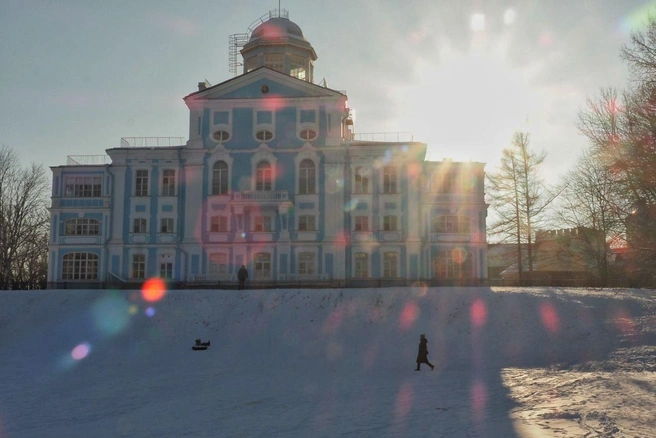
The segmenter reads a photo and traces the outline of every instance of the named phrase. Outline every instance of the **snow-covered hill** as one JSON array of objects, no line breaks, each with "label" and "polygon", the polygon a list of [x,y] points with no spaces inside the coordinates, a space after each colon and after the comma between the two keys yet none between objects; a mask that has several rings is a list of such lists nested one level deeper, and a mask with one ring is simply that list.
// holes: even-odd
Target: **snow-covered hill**
[{"label": "snow-covered hill", "polygon": [[[344,436],[509,437],[558,436],[649,437],[656,428],[656,290],[598,290],[542,288],[416,288],[320,290],[169,291],[160,299],[145,296],[141,291],[58,291],[0,292],[0,437],[261,437]],[[424,364],[420,373],[414,371],[418,342],[420,333],[426,334],[434,372]],[[212,341],[209,350],[196,352],[190,349],[196,338]]]}]

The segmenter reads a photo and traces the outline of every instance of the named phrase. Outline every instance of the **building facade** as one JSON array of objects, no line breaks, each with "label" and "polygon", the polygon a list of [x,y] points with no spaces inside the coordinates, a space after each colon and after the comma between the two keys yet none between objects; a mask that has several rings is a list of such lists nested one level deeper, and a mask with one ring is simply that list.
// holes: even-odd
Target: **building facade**
[{"label": "building facade", "polygon": [[248,268],[250,286],[295,284],[342,285],[385,285],[417,281],[478,283],[487,277],[486,206],[484,199],[484,163],[425,160],[427,144],[411,141],[381,141],[356,135],[346,93],[313,83],[313,63],[318,57],[298,26],[281,13],[273,13],[251,31],[241,49],[243,72],[213,87],[202,81],[196,91],[183,98],[189,110],[189,139],[147,138],[125,138],[119,148],[108,149],[106,159],[69,157],[67,165],[52,167],[53,176],[48,281],[52,287],[72,287],[76,285],[135,284],[155,276],[179,283],[221,287],[236,284],[236,272],[242,264]]}]

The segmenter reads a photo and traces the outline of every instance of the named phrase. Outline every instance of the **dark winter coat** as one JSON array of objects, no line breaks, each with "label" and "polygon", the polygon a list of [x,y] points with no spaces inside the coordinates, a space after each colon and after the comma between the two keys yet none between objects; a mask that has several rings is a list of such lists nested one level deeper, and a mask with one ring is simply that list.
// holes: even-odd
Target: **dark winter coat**
[{"label": "dark winter coat", "polygon": [[427,339],[424,337],[425,338],[421,338],[418,349],[417,363],[426,363],[428,362],[428,358]]},{"label": "dark winter coat", "polygon": [[248,274],[247,270],[243,267],[239,269],[237,276],[240,281],[244,281],[248,278]]}]

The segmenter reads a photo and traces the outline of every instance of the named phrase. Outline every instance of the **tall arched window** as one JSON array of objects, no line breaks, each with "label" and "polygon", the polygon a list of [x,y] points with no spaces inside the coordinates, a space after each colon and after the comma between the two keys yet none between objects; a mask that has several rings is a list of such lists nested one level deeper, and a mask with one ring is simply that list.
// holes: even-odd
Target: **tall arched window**
[{"label": "tall arched window", "polygon": [[436,253],[433,260],[434,277],[438,279],[464,279],[473,277],[473,271],[472,254],[460,248],[456,248],[452,250],[446,250]]},{"label": "tall arched window", "polygon": [[63,280],[98,280],[98,255],[91,253],[79,253],[70,253],[63,256],[62,275]]},{"label": "tall arched window", "polygon": [[265,161],[261,161],[257,166],[256,171],[256,191],[272,191],[272,169],[271,164]]},{"label": "tall arched window", "polygon": [[212,182],[212,195],[223,195],[228,194],[228,190],[229,172],[227,163],[224,161],[218,161],[213,165]]},{"label": "tall arched window", "polygon": [[304,159],[300,164],[299,171],[299,194],[316,194],[316,176],[315,165],[313,161],[308,159]]}]

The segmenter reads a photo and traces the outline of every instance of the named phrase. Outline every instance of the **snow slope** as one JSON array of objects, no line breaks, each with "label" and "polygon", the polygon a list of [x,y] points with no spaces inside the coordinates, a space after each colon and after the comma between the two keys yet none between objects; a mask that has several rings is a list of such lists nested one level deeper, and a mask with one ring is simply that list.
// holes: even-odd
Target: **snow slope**
[{"label": "snow slope", "polygon": [[[321,290],[169,291],[159,300],[148,302],[140,291],[0,291],[0,437],[338,437],[585,437],[656,437],[656,291],[537,288],[415,288]],[[420,333],[426,334],[434,372],[423,364],[421,372],[413,372]],[[212,341],[208,351],[193,352],[190,348],[196,338]]]}]

